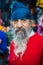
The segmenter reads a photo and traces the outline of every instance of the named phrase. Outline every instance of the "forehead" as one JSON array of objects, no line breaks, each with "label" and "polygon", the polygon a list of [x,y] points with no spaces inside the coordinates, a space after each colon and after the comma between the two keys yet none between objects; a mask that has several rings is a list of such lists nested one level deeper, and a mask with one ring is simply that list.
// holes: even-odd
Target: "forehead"
[{"label": "forehead", "polygon": [[16,22],[22,21],[20,22],[24,21],[22,22],[26,21],[30,22],[32,20],[26,19],[20,19],[16,20],[11,20],[11,22],[15,22],[18,21]]}]

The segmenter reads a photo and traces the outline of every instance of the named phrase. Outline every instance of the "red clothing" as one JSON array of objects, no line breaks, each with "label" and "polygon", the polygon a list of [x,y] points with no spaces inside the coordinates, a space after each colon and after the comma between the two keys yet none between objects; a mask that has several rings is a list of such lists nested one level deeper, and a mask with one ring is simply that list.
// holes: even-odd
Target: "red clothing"
[{"label": "red clothing", "polygon": [[18,59],[14,53],[14,48],[15,50],[14,46],[14,42],[13,41],[10,45],[10,50],[9,61],[9,65],[43,65],[43,37],[36,33],[37,34],[35,34],[32,36],[30,38],[27,43],[27,47],[25,52],[22,57],[22,59],[20,59],[20,56]]}]

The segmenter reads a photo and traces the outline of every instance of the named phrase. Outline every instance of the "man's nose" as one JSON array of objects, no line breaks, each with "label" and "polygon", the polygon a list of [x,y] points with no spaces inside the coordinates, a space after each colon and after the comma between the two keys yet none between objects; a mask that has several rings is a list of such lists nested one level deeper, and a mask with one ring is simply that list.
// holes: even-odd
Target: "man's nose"
[{"label": "man's nose", "polygon": [[17,25],[20,29],[22,27],[22,23],[21,20],[18,20],[18,25]]}]

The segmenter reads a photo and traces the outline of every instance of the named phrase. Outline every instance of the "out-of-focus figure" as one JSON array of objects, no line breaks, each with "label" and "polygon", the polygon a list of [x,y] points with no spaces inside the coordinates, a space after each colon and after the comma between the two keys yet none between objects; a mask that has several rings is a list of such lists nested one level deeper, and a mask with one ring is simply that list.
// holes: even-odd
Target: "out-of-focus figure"
[{"label": "out-of-focus figure", "polygon": [[43,12],[41,11],[38,18],[38,28],[37,32],[42,35],[43,35]]},{"label": "out-of-focus figure", "polygon": [[0,65],[6,65],[6,62],[8,54],[7,43],[7,39],[6,34],[2,31],[0,29]]}]

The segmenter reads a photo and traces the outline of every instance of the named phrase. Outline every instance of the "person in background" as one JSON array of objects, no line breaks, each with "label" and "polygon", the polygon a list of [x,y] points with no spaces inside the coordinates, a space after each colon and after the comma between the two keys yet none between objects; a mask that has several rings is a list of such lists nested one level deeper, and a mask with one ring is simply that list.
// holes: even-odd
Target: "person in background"
[{"label": "person in background", "polygon": [[8,48],[10,44],[11,39],[12,41],[13,36],[13,32],[11,27],[9,25],[8,27],[7,25],[6,30],[7,42]]},{"label": "person in background", "polygon": [[2,31],[0,29],[0,65],[8,65],[6,64],[8,52],[7,45],[7,41],[6,34]]},{"label": "person in background", "polygon": [[37,0],[36,6],[43,9],[43,0]]},{"label": "person in background", "polygon": [[43,35],[43,12],[41,11],[37,20],[38,20],[38,27],[37,32],[41,35]]},{"label": "person in background", "polygon": [[0,19],[0,29],[1,31],[3,27],[2,26],[3,22],[1,18]]},{"label": "person in background", "polygon": [[35,32],[37,32],[37,15],[36,4],[37,0],[27,0],[27,5],[30,10],[30,11],[33,16],[34,22],[33,20],[32,27]]},{"label": "person in background", "polygon": [[0,20],[0,30],[4,32],[6,32],[6,27],[2,24],[4,23],[1,17]]},{"label": "person in background", "polygon": [[32,24],[33,18],[31,14],[29,9],[22,3],[15,1],[13,4],[13,10],[11,14],[10,21],[11,27],[13,28],[12,32],[14,33],[13,36],[13,38],[11,42],[10,43],[9,49],[10,47],[9,51],[9,55],[8,60],[9,65],[43,65],[43,37],[41,36],[37,33],[33,32],[32,27],[31,28]]}]

